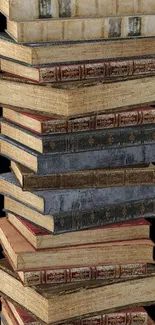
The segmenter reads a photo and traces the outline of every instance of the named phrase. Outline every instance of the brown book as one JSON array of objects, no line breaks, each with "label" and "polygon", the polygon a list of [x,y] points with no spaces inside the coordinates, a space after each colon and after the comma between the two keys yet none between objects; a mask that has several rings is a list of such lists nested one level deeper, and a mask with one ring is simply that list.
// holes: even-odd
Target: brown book
[{"label": "brown book", "polygon": [[135,78],[143,76],[150,76],[155,74],[155,57],[139,57],[137,58],[132,58],[109,60],[92,61],[88,63],[84,61],[72,63],[64,64],[66,63],[51,65],[53,64],[33,66],[9,59],[5,58],[0,58],[0,70],[7,73],[31,80],[32,80],[41,84],[61,82],[65,82],[77,80],[78,81],[91,79],[92,80],[98,79],[107,80],[117,80],[126,77],[126,78],[133,77]]},{"label": "brown book", "polygon": [[31,223],[14,215],[9,212],[7,216],[9,221],[36,249],[50,248],[59,247],[63,247],[88,244],[104,242],[111,242],[119,240],[119,241],[130,240],[143,239],[141,238],[150,239],[150,223],[144,219],[134,220],[129,222],[125,222],[114,224],[107,226],[96,228],[80,231],[74,232],[74,236],[72,233],[61,234],[57,237],[46,230],[44,230],[38,226]]},{"label": "brown book", "polygon": [[0,289],[1,295],[10,300],[10,299],[34,315],[38,319],[40,319],[48,324],[53,323],[60,323],[63,321],[78,320],[94,316],[101,315],[101,313],[107,313],[118,311],[128,305],[128,308],[132,307],[152,304],[155,300],[154,284],[155,278],[153,274],[140,279],[136,279],[119,283],[119,280],[115,283],[110,282],[110,285],[105,284],[103,280],[98,283],[95,282],[88,286],[88,282],[60,285],[46,285],[30,288],[24,287],[15,275],[11,268],[5,260],[0,260]]},{"label": "brown book", "polygon": [[44,175],[37,175],[32,171],[26,167],[12,161],[11,162],[11,169],[15,175],[19,182],[23,190],[27,191],[49,189],[54,189],[87,188],[111,187],[124,186],[147,185],[155,185],[155,166],[152,164],[145,164],[125,167],[104,169],[89,170],[58,174]]},{"label": "brown book", "polygon": [[13,263],[15,271],[25,270],[37,268],[50,268],[75,267],[79,267],[108,264],[145,263],[153,263],[153,255],[154,243],[149,239],[142,239],[123,241],[119,241],[103,243],[79,245],[77,246],[63,247],[43,249],[35,249],[11,224],[3,217],[0,221],[0,236],[2,245],[4,249]]},{"label": "brown book", "polygon": [[[131,16],[125,15],[121,15],[113,17],[109,16],[103,17],[95,17],[89,18],[85,17],[75,18],[64,18],[51,20],[39,19],[41,20],[23,21],[14,21],[7,19],[7,33],[16,41],[22,43],[52,42],[70,41],[95,40],[105,39],[110,38],[110,39],[115,38],[141,37],[155,36],[155,31],[154,33],[155,26],[154,22],[155,16],[150,14],[148,15],[137,15]],[[32,30],[35,30],[35,33],[32,33]]]},{"label": "brown book", "polygon": [[145,107],[128,110],[121,111],[114,113],[101,114],[93,115],[87,117],[83,117],[75,119],[65,119],[59,120],[53,117],[49,117],[45,116],[28,113],[21,111],[17,111],[3,107],[3,118],[11,122],[35,133],[42,135],[60,133],[72,133],[97,130],[106,129],[118,128],[123,127],[140,125],[151,124],[155,123],[155,107]]},{"label": "brown book", "polygon": [[[114,313],[108,314],[101,314],[95,317],[89,317],[85,319],[81,319],[80,321],[73,321],[69,324],[74,325],[84,325],[85,322],[89,325],[90,325],[97,322],[98,324],[109,325],[115,321],[115,325],[122,325],[122,323],[125,325],[135,325],[139,324],[143,325],[147,325],[149,320],[149,317],[146,311],[143,307],[138,307],[140,308],[134,308],[124,309]],[[2,314],[5,320],[8,320],[9,325],[41,325],[41,321],[39,324],[35,317],[33,317],[25,310],[10,302],[9,300],[3,298],[1,299],[2,303]]]},{"label": "brown book", "polygon": [[[72,82],[55,84],[40,85],[26,82],[25,79],[12,77],[6,74],[0,74],[0,102],[4,108],[8,106],[13,107],[18,110],[24,109],[32,112],[36,111],[45,114],[64,117],[66,118],[87,115],[116,111],[123,109],[131,108],[153,104],[155,101],[153,94],[154,88],[155,76],[138,79],[117,81],[118,82],[107,82],[97,81],[92,83],[91,81]],[[136,96],[139,91],[142,96]],[[127,92],[127,96],[123,95]],[[13,97],[15,101],[11,101]]]}]

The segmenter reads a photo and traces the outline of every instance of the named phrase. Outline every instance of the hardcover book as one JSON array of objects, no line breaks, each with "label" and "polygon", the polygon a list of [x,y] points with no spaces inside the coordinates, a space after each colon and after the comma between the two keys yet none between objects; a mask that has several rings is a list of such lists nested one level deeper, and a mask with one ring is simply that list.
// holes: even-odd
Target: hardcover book
[{"label": "hardcover book", "polygon": [[124,148],[113,148],[109,149],[75,153],[65,154],[42,155],[33,150],[2,135],[0,135],[1,155],[6,157],[14,161],[23,165],[33,171],[38,175],[45,175],[83,170],[87,170],[96,169],[116,167],[139,164],[147,164],[151,162],[155,161],[155,144],[133,146]]},{"label": "hardcover book", "polygon": [[[155,76],[138,79],[132,79],[114,82],[105,82],[101,80],[95,81],[92,84],[92,81],[74,81],[66,83],[62,83],[42,85],[35,84],[16,77],[11,77],[7,74],[0,74],[0,103],[4,106],[10,106],[18,110],[24,109],[25,110],[36,111],[44,114],[59,116],[67,118],[85,115],[88,115],[121,110],[121,109],[132,108],[155,103],[154,88]],[[136,96],[139,91],[142,96]],[[127,92],[127,96],[123,95]],[[14,99],[12,103],[12,98]]]},{"label": "hardcover book", "polygon": [[155,123],[155,107],[143,107],[130,110],[126,110],[112,113],[92,115],[91,116],[72,119],[57,119],[53,117],[49,117],[45,116],[28,113],[21,111],[17,111],[7,108],[3,108],[3,118],[13,123],[29,130],[35,133],[42,135],[53,134],[58,133],[72,133],[88,131],[92,131],[104,129],[108,129],[132,126],[151,124]]},{"label": "hardcover book", "polygon": [[108,80],[117,80],[126,77],[132,77],[137,78],[143,76],[150,76],[155,74],[155,61],[154,57],[139,57],[131,59],[130,58],[122,59],[108,60],[92,61],[88,62],[82,61],[79,63],[75,62],[66,64],[51,64],[44,66],[43,65],[37,66],[31,66],[18,61],[5,58],[0,58],[0,70],[4,72],[31,80],[42,84],[51,83],[71,81],[78,80],[93,80],[97,79]]},{"label": "hardcover book", "polygon": [[[128,308],[137,306],[138,305],[151,305],[155,300],[154,286],[155,276],[152,274],[140,279],[135,279],[128,281],[111,283],[111,285],[105,285],[103,280],[96,284],[94,283],[89,286],[87,281],[75,284],[54,285],[44,285],[31,288],[23,287],[22,283],[19,281],[6,260],[0,260],[0,289],[1,295],[6,297],[6,299],[12,300],[31,313],[39,320],[46,322],[47,324],[59,322],[60,323],[65,320],[68,322],[70,321],[84,319],[100,315],[105,312],[108,313],[117,311],[128,305]],[[41,307],[39,306],[44,306],[44,313]],[[118,297],[118,291],[119,293],[119,300]],[[87,303],[89,298],[89,304]]]},{"label": "hardcover book", "polygon": [[132,1],[113,0],[96,0],[98,1],[92,0],[77,0],[79,1],[71,0],[45,0],[47,1],[41,0],[14,0],[14,3],[5,0],[1,0],[0,5],[0,11],[10,18],[11,20],[20,21],[25,20],[25,21],[42,18],[53,18],[90,17],[98,17],[110,15],[110,16],[132,14],[150,14],[155,12],[155,6],[153,0],[148,0],[147,4],[143,1],[137,1],[131,0]]},{"label": "hardcover book", "polygon": [[62,247],[43,249],[36,250],[19,232],[6,218],[1,218],[0,223],[0,235],[2,247],[12,261],[14,269],[18,271],[40,268],[54,268],[52,269],[60,268],[83,267],[88,266],[110,264],[120,264],[149,263],[153,263],[153,259],[154,243],[149,239],[145,239],[125,241],[119,241],[103,243],[79,245],[78,246]]},{"label": "hardcover book", "polygon": [[62,212],[58,214],[50,215],[44,215],[29,207],[24,204],[5,196],[4,201],[4,205],[5,211],[10,212],[23,219],[29,221],[29,222],[49,231],[55,234],[67,233],[69,232],[78,231],[91,228],[96,228],[108,225],[126,221],[134,220],[142,218],[155,217],[155,199],[146,199],[139,201],[133,201],[129,203],[118,204],[110,205],[105,205],[97,209],[97,208],[87,210],[83,211],[70,212]]},{"label": "hardcover book", "polygon": [[[12,59],[32,65],[48,64],[55,63],[63,63],[79,61],[88,61],[97,60],[95,61],[106,59],[127,58],[148,56],[150,55],[154,57],[155,49],[155,37],[141,37],[137,39],[137,37],[132,39],[128,38],[124,39],[91,40],[66,42],[56,42],[24,44],[18,44],[10,37],[5,33],[0,33],[0,56],[6,57]],[[122,48],[122,40],[124,45]]]},{"label": "hardcover book", "polygon": [[26,146],[42,154],[50,154],[69,153],[102,150],[114,148],[118,148],[139,145],[143,144],[144,145],[148,144],[155,143],[155,123],[147,126],[138,126],[115,129],[101,130],[85,132],[79,132],[74,134],[70,133],[69,134],[47,135],[43,135],[43,136],[35,134],[16,125],[7,121],[3,120],[1,122],[1,134]]},{"label": "hardcover book", "polygon": [[81,212],[89,210],[100,209],[103,207],[118,205],[122,206],[124,204],[132,204],[136,197],[136,201],[153,199],[155,198],[155,186],[133,186],[118,187],[78,189],[64,190],[50,190],[27,192],[23,192],[17,180],[13,173],[5,173],[0,175],[0,193],[8,196],[24,204],[45,215],[52,215],[62,213],[72,213]]},{"label": "hardcover book", "polygon": [[41,20],[23,21],[14,21],[7,19],[7,33],[12,37],[18,42],[22,43],[49,42],[86,40],[94,40],[111,38],[119,38],[146,37],[155,36],[155,15],[138,15],[132,16],[124,15],[112,17],[111,16],[101,17],[86,18],[82,17],[78,18],[64,18],[51,20],[39,19]]},{"label": "hardcover book", "polygon": [[[138,321],[141,325],[147,325],[148,323],[149,317],[146,311],[143,307],[139,307],[139,308],[124,309],[114,313],[108,314],[102,314],[95,317],[86,318],[85,320],[81,319],[80,321],[72,321],[71,324],[74,325],[83,325],[83,322],[85,322],[89,325],[93,322],[97,321],[100,325],[101,320],[103,324],[104,325],[110,325],[112,321],[113,323],[114,321],[116,325],[121,325],[122,323],[126,325],[130,322],[131,325],[137,325]],[[31,316],[27,311],[23,309],[18,307],[12,303],[8,300],[2,298],[2,311],[3,315],[11,321],[10,325],[28,325],[41,325],[41,321],[39,324],[36,319],[36,318]],[[20,319],[20,324],[19,322]]]},{"label": "hardcover book", "polygon": [[134,220],[127,222],[119,223],[107,226],[96,228],[98,229],[92,229],[74,232],[74,237],[72,233],[68,233],[57,236],[55,236],[48,231],[43,229],[38,226],[31,223],[14,215],[15,214],[8,213],[7,216],[8,220],[36,249],[73,246],[76,245],[80,245],[104,242],[111,242],[119,240],[132,240],[145,238],[146,239],[150,239],[150,223],[144,219]]},{"label": "hardcover book", "polygon": [[105,169],[87,170],[76,172],[65,173],[59,174],[55,174],[39,176],[26,167],[11,161],[11,170],[15,175],[23,190],[30,191],[35,190],[58,189],[65,189],[92,188],[125,186],[146,185],[155,185],[155,166],[152,164],[144,164],[132,166]]}]

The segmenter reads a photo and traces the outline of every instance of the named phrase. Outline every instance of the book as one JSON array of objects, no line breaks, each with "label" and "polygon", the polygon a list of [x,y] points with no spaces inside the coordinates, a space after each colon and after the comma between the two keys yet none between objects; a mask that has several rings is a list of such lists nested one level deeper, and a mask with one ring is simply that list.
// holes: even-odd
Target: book
[{"label": "book", "polygon": [[117,128],[131,126],[154,124],[155,122],[155,107],[146,107],[138,108],[130,110],[126,110],[112,113],[92,115],[87,117],[83,117],[70,119],[55,119],[57,118],[28,113],[21,111],[17,111],[7,108],[3,107],[3,117],[4,119],[38,134],[42,135],[53,134],[57,133],[57,134],[81,132],[88,131]]},{"label": "book", "polygon": [[7,216],[9,222],[28,240],[30,244],[37,249],[72,246],[104,242],[111,242],[119,240],[119,241],[123,240],[142,239],[142,238],[149,239],[150,237],[150,223],[144,219],[133,220],[129,222],[125,222],[97,228],[98,229],[92,229],[80,231],[75,232],[74,235],[69,233],[63,234],[64,235],[55,236],[48,231],[43,229],[38,226],[31,223],[14,215],[15,214],[8,213]]},{"label": "book", "polygon": [[[123,15],[112,17],[112,16],[87,18],[83,17],[78,18],[66,18],[56,19],[52,20],[38,19],[30,21],[14,21],[7,19],[7,27],[6,32],[16,41],[22,43],[53,42],[64,41],[91,40],[94,40],[112,38],[119,38],[146,37],[155,36],[155,31],[154,33],[155,26],[154,22],[155,16],[150,14],[148,15],[137,15],[133,16],[129,15]],[[35,33],[31,32],[35,29]]]},{"label": "book", "polygon": [[126,221],[135,220],[142,218],[155,217],[155,199],[146,199],[138,201],[133,201],[129,203],[118,204],[110,205],[105,205],[101,207],[82,211],[70,212],[63,212],[58,214],[48,215],[44,215],[33,209],[9,197],[5,196],[4,199],[4,208],[7,213],[10,212],[23,219],[31,223],[49,231],[54,234],[58,234],[65,233],[87,229],[96,228],[108,225]]},{"label": "book", "polygon": [[23,165],[27,167],[38,175],[44,175],[58,173],[72,172],[72,171],[97,169],[106,168],[116,167],[146,163],[148,164],[150,162],[155,161],[155,144],[146,145],[142,145],[123,148],[113,148],[105,150],[98,150],[89,152],[84,152],[65,154],[42,155],[31,149],[25,146],[2,135],[0,135],[1,155],[7,158]]},{"label": "book", "polygon": [[143,76],[150,76],[155,74],[155,57],[142,57],[134,58],[119,59],[111,60],[89,61],[88,63],[84,61],[65,64],[64,63],[60,64],[56,63],[52,64],[33,66],[12,59],[6,58],[0,58],[0,70],[4,72],[31,80],[37,82],[41,84],[71,81],[78,80],[93,80],[97,79],[108,80],[115,80],[126,77],[132,77],[137,78]]},{"label": "book", "polygon": [[0,223],[0,235],[2,247],[12,261],[14,269],[18,271],[40,268],[60,268],[80,267],[109,264],[117,264],[149,263],[153,263],[153,257],[154,243],[149,239],[139,239],[127,241],[118,241],[105,243],[89,244],[65,247],[60,247],[44,249],[35,249],[6,218],[1,218]]},{"label": "book", "polygon": [[140,185],[132,187],[132,186],[100,188],[77,189],[63,190],[47,190],[41,191],[41,190],[30,192],[23,192],[16,178],[13,173],[5,173],[0,175],[0,193],[8,196],[12,198],[45,215],[49,215],[54,216],[55,214],[72,213],[82,212],[87,210],[92,211],[95,209],[100,209],[103,207],[108,207],[116,205],[120,206],[132,203],[136,197],[136,201],[155,198],[155,186],[151,186],[147,185],[141,186]]},{"label": "book", "polygon": [[92,188],[109,187],[124,186],[147,185],[155,185],[155,166],[152,164],[144,164],[132,166],[114,168],[104,169],[87,170],[76,172],[39,176],[26,167],[11,161],[11,166],[10,168],[16,177],[22,188],[22,190],[30,191],[34,190],[59,189],[65,189]]},{"label": "book", "polygon": [[[121,110],[122,109],[138,107],[155,103],[154,94],[153,92],[154,88],[155,76],[138,79],[112,82],[97,81],[93,83],[90,81],[73,82],[42,85],[34,84],[26,81],[19,78],[11,77],[6,74],[0,74],[0,103],[4,106],[10,106],[20,110],[22,109],[27,110],[41,112],[44,114],[52,115],[59,117],[74,117],[94,114]],[[141,92],[141,96],[137,96],[137,92]],[[126,97],[123,93],[127,93]],[[15,100],[12,102],[12,97]]]},{"label": "book", "polygon": [[[147,325],[149,317],[146,311],[143,307],[138,307],[140,308],[134,308],[124,309],[114,313],[108,314],[99,315],[96,317],[91,317],[84,320],[89,325],[93,320],[93,322],[97,321],[100,323],[102,318],[103,325],[108,325],[115,321],[115,325],[121,325],[123,321],[123,325],[128,325],[129,321],[131,325],[135,325],[139,322],[143,325]],[[16,321],[16,325],[27,325],[25,324],[32,325],[41,325],[41,322],[38,324],[36,319],[29,314],[28,312],[23,309],[16,306],[8,300],[2,298],[2,303],[3,315],[7,315],[10,319],[12,321],[11,325],[14,325],[14,318]],[[71,324],[73,325],[77,325],[77,321],[72,321]],[[83,319],[81,319],[78,323],[81,325],[83,324]],[[20,324],[19,322],[20,319]]]},{"label": "book", "polygon": [[43,268],[45,269],[29,270],[25,270],[17,272],[18,275],[24,286],[29,287],[46,284],[47,285],[51,284],[55,285],[56,284],[71,283],[75,283],[83,281],[87,281],[87,284],[91,283],[94,279],[96,281],[103,280],[108,283],[110,281],[115,281],[119,279],[120,281],[131,280],[131,279],[144,277],[152,272],[152,264],[137,263],[135,264],[110,265],[104,265],[89,267],[70,268],[56,269],[49,269]]},{"label": "book", "polygon": [[138,145],[145,145],[155,143],[155,124],[130,127],[115,129],[102,130],[83,132],[65,134],[47,135],[38,135],[32,132],[14,124],[4,120],[1,120],[1,134],[18,142],[25,146],[42,154],[50,154],[50,155],[62,153],[71,153],[110,149],[113,148],[125,147]]},{"label": "book", "polygon": [[[73,320],[73,319],[77,320],[81,319],[81,315],[84,318],[95,316],[104,312],[108,313],[117,311],[128,305],[128,309],[132,304],[132,308],[138,305],[151,305],[155,299],[154,286],[155,276],[152,274],[140,279],[134,279],[130,281],[119,282],[111,283],[111,285],[104,285],[104,281],[102,281],[98,284],[93,284],[88,287],[88,282],[83,282],[75,284],[57,285],[55,286],[51,285],[47,286],[47,285],[38,286],[31,288],[24,287],[20,281],[19,281],[6,260],[0,260],[0,287],[1,295],[6,297],[9,301],[11,299],[17,304],[31,313],[38,319],[40,319],[48,324],[53,323]],[[118,297],[118,291],[119,293],[119,300]],[[89,304],[87,303],[89,298]]]},{"label": "book", "polygon": [[153,0],[148,0],[146,6],[145,2],[140,2],[132,0],[127,2],[125,1],[118,1],[96,0],[98,1],[85,0],[83,1],[79,0],[75,2],[74,0],[54,0],[56,1],[48,0],[49,1],[38,0],[32,1],[28,0],[20,1],[14,0],[14,5],[10,1],[1,0],[0,7],[0,11],[10,18],[10,20],[20,21],[21,20],[30,20],[44,18],[53,18],[90,17],[99,17],[108,15],[129,14],[150,14],[155,12],[155,6]]},{"label": "book", "polygon": [[131,38],[123,39],[111,39],[79,41],[53,42],[44,43],[20,44],[17,43],[10,37],[5,33],[0,33],[0,56],[6,57],[12,59],[32,65],[48,64],[55,63],[63,63],[79,61],[87,61],[109,59],[139,57],[148,56],[150,55],[154,57],[155,49],[155,37],[145,37],[130,39]]}]

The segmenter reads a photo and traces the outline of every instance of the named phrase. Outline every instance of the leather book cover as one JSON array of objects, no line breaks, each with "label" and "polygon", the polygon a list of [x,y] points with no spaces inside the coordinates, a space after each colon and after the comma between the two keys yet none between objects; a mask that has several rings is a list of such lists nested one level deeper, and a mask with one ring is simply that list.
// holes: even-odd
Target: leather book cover
[{"label": "leather book cover", "polygon": [[[10,139],[0,134],[1,148],[1,155],[19,163],[22,163],[23,159],[23,154],[30,158],[24,160],[23,166],[24,165],[32,170],[34,170],[36,174],[40,175],[44,175],[56,173],[61,173],[81,170],[90,169],[105,168],[116,167],[139,164],[145,163],[149,163],[155,160],[155,144],[143,145],[139,145],[121,148],[114,148],[102,150],[89,151],[76,153],[64,154],[43,155],[22,145],[17,142]],[[6,145],[12,147],[12,152],[9,152],[9,150],[5,151]],[[30,162],[31,158],[35,160],[35,167],[32,167]],[[17,149],[18,154],[14,153]]]}]

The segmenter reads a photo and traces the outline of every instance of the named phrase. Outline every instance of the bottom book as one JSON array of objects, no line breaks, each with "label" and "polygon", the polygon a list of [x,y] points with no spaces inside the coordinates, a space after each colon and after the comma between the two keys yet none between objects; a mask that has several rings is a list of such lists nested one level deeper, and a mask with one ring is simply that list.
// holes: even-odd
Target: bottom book
[{"label": "bottom book", "polygon": [[[106,314],[101,314],[97,316],[78,320],[79,321],[72,321],[66,324],[75,325],[109,325],[113,324],[118,325],[145,325],[149,324],[149,317],[146,311],[143,307],[138,307],[140,308],[132,308],[121,310],[117,312]],[[9,301],[3,298],[1,299],[2,303],[2,316],[8,325],[41,325],[42,323],[37,320],[28,313],[28,312]]]}]

